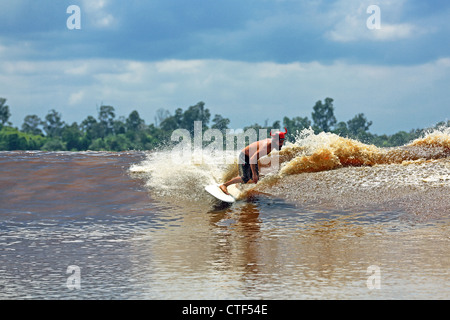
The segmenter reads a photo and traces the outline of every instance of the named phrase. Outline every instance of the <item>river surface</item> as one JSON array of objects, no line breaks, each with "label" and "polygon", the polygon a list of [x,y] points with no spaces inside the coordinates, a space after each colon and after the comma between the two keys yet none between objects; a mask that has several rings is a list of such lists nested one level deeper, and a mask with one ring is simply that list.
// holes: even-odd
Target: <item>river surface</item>
[{"label": "river surface", "polygon": [[[220,204],[203,190],[204,185],[232,176],[234,172],[228,165],[171,164],[167,152],[0,152],[0,299],[400,299],[450,299],[450,217],[450,163],[445,142],[438,146],[429,143],[418,152],[419,142],[394,150],[366,148],[378,154],[374,163],[368,163],[361,152],[352,147],[352,163],[331,143],[328,136],[322,136],[328,149],[341,163],[330,166],[330,155],[323,155],[324,145],[305,151],[305,142],[288,146],[277,155],[281,165],[275,173],[268,171],[257,185],[245,186],[237,202],[232,205]],[[320,167],[311,170],[312,157]]]}]

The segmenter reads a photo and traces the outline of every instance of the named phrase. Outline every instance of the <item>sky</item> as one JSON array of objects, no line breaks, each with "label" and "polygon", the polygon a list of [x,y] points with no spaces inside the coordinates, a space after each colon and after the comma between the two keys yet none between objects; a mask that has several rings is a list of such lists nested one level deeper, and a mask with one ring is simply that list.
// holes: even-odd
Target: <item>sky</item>
[{"label": "sky", "polygon": [[[202,100],[213,116],[219,114],[231,120],[230,127],[236,130],[255,123],[262,124],[299,116],[311,118],[312,109],[316,102],[329,97],[333,99],[337,121],[348,121],[360,112],[373,122],[369,132],[380,134],[424,128],[449,119],[450,57],[450,2],[442,0],[425,1],[421,0],[340,0],[332,1],[310,0],[106,0],[0,0],[0,96],[7,99],[13,125],[20,127],[26,115],[36,114],[43,119],[52,108],[60,112],[65,123],[80,122],[90,115],[96,116],[100,105],[114,106],[117,115],[126,117],[136,109],[147,124],[154,123],[157,109],[166,109],[173,113],[176,108],[186,109]],[[79,11],[67,10],[76,5]]]}]

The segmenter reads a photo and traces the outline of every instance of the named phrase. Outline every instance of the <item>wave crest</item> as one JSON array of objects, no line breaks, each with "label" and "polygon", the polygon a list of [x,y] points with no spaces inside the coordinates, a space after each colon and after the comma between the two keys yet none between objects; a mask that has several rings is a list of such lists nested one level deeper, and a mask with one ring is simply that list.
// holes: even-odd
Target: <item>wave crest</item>
[{"label": "wave crest", "polygon": [[417,139],[406,145],[400,147],[390,148],[381,148],[348,138],[344,138],[332,133],[323,133],[316,134],[310,129],[303,130],[297,137],[294,143],[286,146],[277,154],[272,155],[279,157],[279,160],[282,165],[279,175],[288,175],[297,174],[305,172],[316,172],[330,170],[342,167],[353,166],[371,166],[385,164],[397,164],[407,161],[424,160],[445,158],[450,156],[450,127],[435,130],[427,133],[421,138]]}]

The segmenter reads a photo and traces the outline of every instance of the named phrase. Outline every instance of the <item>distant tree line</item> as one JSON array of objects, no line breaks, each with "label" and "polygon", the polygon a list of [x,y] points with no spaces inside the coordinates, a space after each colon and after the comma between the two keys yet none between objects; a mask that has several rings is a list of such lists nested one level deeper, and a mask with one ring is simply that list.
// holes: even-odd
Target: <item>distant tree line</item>
[{"label": "distant tree line", "polygon": [[[9,120],[11,114],[5,98],[0,98],[0,150],[86,151],[84,150],[104,151],[151,150],[170,142],[170,138],[173,131],[177,129],[186,129],[190,132],[194,133],[194,121],[202,121],[203,130],[211,128],[220,130],[225,134],[229,128],[230,120],[218,114],[211,119],[211,111],[205,107],[205,102],[200,102],[184,110],[178,107],[173,114],[169,111],[164,109],[158,109],[155,116],[154,123],[146,124],[137,111],[133,111],[126,117],[117,117],[114,107],[106,105],[100,106],[97,117],[89,116],[79,124],[75,122],[69,124],[64,122],[60,113],[53,109],[42,119],[36,115],[26,115],[20,129],[12,126]],[[288,138],[292,141],[296,132],[311,127],[317,133],[324,131],[355,139],[382,147],[389,147],[402,145],[418,137],[424,132],[420,129],[416,129],[409,132],[401,131],[392,135],[378,135],[368,132],[373,121],[368,121],[362,112],[346,122],[338,122],[334,114],[333,99],[327,97],[323,102],[319,100],[314,106],[311,118],[298,116],[293,118],[283,117],[282,123],[278,120],[269,125],[266,120],[265,125],[254,124],[244,128],[245,131],[250,128],[257,129],[277,130],[281,127],[287,127],[289,131]]]}]

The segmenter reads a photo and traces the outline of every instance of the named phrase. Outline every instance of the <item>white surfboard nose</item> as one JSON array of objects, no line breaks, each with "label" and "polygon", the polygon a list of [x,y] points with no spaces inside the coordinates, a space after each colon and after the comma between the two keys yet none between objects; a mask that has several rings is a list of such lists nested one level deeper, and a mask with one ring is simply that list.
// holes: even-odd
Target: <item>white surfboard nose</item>
[{"label": "white surfboard nose", "polygon": [[219,187],[219,185],[209,185],[205,187],[205,190],[216,198],[222,201],[230,203],[234,203],[236,201],[234,197],[230,195],[225,194]]}]

